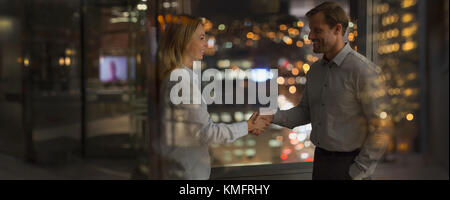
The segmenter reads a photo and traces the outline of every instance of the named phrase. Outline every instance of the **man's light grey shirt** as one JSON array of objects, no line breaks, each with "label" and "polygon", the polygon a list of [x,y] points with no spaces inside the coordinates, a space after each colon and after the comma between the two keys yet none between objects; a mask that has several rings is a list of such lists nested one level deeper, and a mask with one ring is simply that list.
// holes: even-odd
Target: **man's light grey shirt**
[{"label": "man's light grey shirt", "polygon": [[307,74],[307,83],[299,105],[289,110],[276,112],[273,123],[290,128],[310,123],[312,124],[311,140],[316,146],[330,151],[347,152],[362,149],[359,155],[355,160],[355,164],[351,167],[350,174],[355,179],[367,177],[371,175],[378,159],[382,156],[387,142],[379,140],[387,138],[380,136],[387,131],[382,131],[378,123],[371,123],[377,121],[387,105],[386,99],[384,95],[377,96],[381,90],[385,91],[384,84],[374,64],[363,56],[358,53],[347,44],[329,63],[323,58],[312,65],[310,70]]}]

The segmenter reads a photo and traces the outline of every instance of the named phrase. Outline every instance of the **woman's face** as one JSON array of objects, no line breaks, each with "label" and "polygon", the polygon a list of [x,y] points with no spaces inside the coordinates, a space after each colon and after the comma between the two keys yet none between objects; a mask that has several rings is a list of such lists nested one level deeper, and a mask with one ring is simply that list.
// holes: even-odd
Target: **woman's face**
[{"label": "woman's face", "polygon": [[199,24],[197,28],[189,42],[186,48],[186,55],[192,59],[192,61],[202,60],[206,47],[207,49],[207,44],[203,25]]}]

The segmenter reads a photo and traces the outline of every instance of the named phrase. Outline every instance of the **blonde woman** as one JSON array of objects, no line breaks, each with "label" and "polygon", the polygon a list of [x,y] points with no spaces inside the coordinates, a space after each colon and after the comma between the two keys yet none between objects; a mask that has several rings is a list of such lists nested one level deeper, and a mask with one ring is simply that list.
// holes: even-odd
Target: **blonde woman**
[{"label": "blonde woman", "polygon": [[185,70],[194,81],[192,82],[188,81],[180,84],[188,84],[191,88],[190,99],[194,93],[201,94],[199,86],[191,83],[196,83],[199,78],[193,71],[193,62],[201,60],[207,47],[206,37],[202,21],[199,19],[188,16],[180,16],[175,22],[167,23],[162,33],[158,51],[158,61],[161,74],[162,84],[161,94],[162,100],[162,134],[159,141],[157,150],[162,158],[163,179],[187,179],[196,180],[209,179],[211,169],[209,152],[207,147],[211,144],[219,144],[230,143],[241,137],[242,137],[253,131],[258,132],[262,130],[255,127],[264,127],[269,124],[263,121],[253,122],[256,115],[253,115],[249,121],[229,124],[214,123],[211,119],[207,109],[207,106],[202,97],[201,104],[173,104],[170,99],[170,91],[178,82],[169,81],[170,74],[176,71]]}]

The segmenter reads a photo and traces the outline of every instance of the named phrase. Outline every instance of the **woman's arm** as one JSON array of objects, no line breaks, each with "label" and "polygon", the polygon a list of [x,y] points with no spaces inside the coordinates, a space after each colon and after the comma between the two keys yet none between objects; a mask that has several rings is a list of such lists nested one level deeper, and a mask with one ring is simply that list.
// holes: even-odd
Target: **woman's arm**
[{"label": "woman's arm", "polygon": [[257,115],[256,113],[249,119],[247,121],[228,124],[222,123],[215,123],[211,120],[210,116],[205,107],[201,105],[187,104],[174,105],[173,109],[177,111],[176,113],[183,113],[184,117],[177,117],[183,121],[184,130],[192,136],[199,141],[204,144],[222,144],[234,142],[235,140],[248,134],[251,130],[259,129],[268,125],[268,122],[262,121],[253,122]]}]

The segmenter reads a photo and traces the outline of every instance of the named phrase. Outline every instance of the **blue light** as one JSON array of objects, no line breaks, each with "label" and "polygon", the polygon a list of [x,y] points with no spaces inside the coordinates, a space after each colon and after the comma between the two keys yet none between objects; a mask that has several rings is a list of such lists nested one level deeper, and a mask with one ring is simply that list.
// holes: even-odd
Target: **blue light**
[{"label": "blue light", "polygon": [[251,72],[250,76],[251,80],[255,81],[256,82],[264,82],[268,80],[273,78],[273,72],[272,74],[268,68],[255,68],[251,70]]}]

